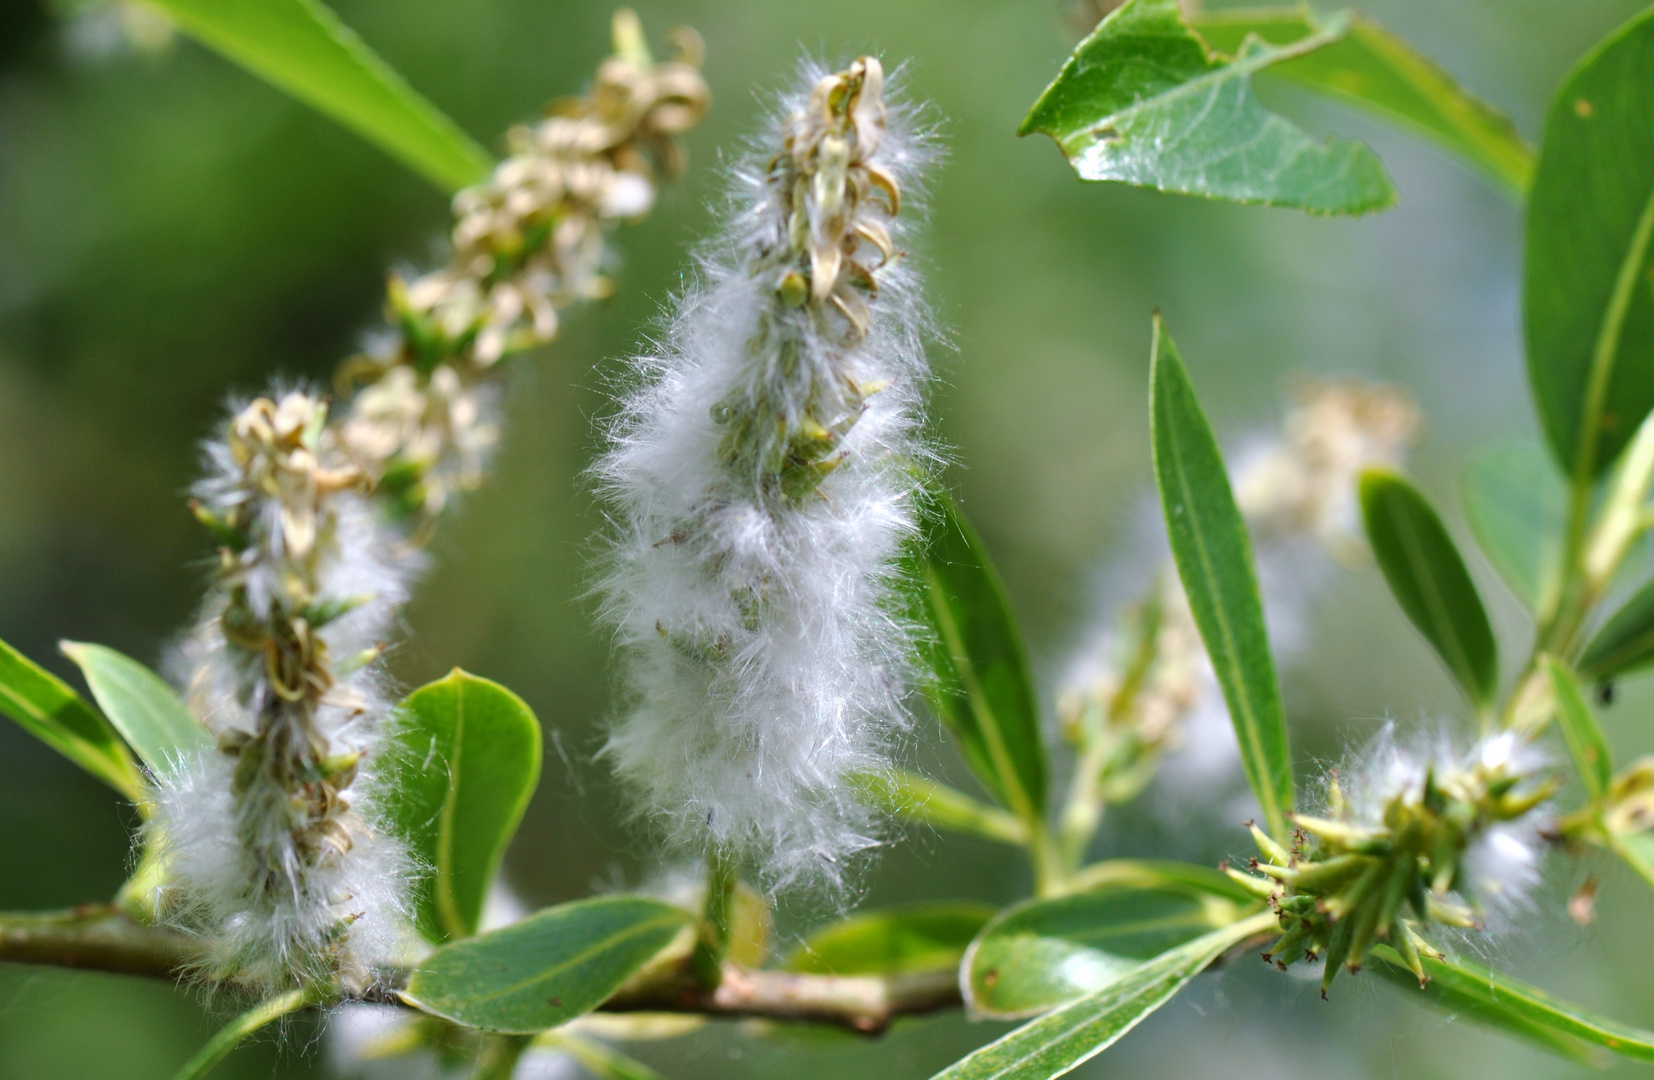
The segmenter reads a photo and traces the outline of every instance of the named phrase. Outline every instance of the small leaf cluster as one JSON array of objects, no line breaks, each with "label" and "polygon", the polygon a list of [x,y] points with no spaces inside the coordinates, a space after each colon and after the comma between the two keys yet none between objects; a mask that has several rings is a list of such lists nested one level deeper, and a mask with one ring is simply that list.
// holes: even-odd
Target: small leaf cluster
[{"label": "small leaf cluster", "polygon": [[1556,782],[1513,769],[1507,754],[1439,774],[1428,766],[1416,790],[1410,785],[1388,798],[1377,821],[1363,822],[1351,813],[1334,777],[1327,792],[1332,818],[1294,814],[1290,848],[1281,846],[1254,825],[1252,831],[1263,857],[1250,863],[1262,877],[1231,871],[1235,879],[1265,898],[1278,915],[1283,933],[1263,954],[1283,970],[1299,959],[1325,959],[1322,994],[1331,986],[1341,965],[1357,971],[1375,942],[1388,942],[1423,985],[1426,980],[1419,948],[1438,956],[1404,921],[1404,908],[1419,922],[1466,928],[1478,925],[1477,912],[1449,895],[1465,886],[1464,859],[1471,844],[1492,825],[1521,819],[1553,794]]}]

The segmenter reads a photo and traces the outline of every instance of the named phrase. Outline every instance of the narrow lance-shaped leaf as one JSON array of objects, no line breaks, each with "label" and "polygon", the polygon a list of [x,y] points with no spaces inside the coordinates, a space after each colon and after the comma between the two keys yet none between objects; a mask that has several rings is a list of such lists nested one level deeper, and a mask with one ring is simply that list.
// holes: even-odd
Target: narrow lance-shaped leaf
[{"label": "narrow lance-shaped leaf", "polygon": [[1498,666],[1495,640],[1480,597],[1447,530],[1423,496],[1407,480],[1385,469],[1366,470],[1360,480],[1360,497],[1367,536],[1383,574],[1403,611],[1436,650],[1450,671],[1478,709],[1490,707],[1497,689]]},{"label": "narrow lance-shaped leaf", "polygon": [[1377,971],[1437,1008],[1516,1034],[1566,1056],[1588,1061],[1595,1046],[1641,1061],[1654,1061],[1654,1033],[1599,1016],[1461,956],[1421,959],[1429,981],[1422,990],[1399,956],[1387,946],[1378,945],[1369,954]]},{"label": "narrow lance-shaped leaf", "polygon": [[977,1050],[935,1076],[932,1080],[1047,1080],[1064,1075],[1109,1047],[1171,998],[1211,962],[1234,945],[1277,924],[1277,916],[1267,912],[1185,943],[1135,968],[1102,989],[1027,1024]]},{"label": "narrow lance-shaped leaf", "polygon": [[1648,276],[1654,257],[1654,93],[1654,11],[1651,7],[1609,36],[1575,68],[1552,103],[1528,206],[1523,297],[1528,373],[1545,432],[1563,470],[1581,485],[1599,476],[1616,458],[1654,405],[1654,290]]},{"label": "narrow lance-shaped leaf", "polygon": [[1542,615],[1553,606],[1560,589],[1562,550],[1567,511],[1567,489],[1546,449],[1535,443],[1502,447],[1482,453],[1472,460],[1461,477],[1461,503],[1467,521],[1485,557],[1531,614]]},{"label": "narrow lance-shaped leaf", "polygon": [[1557,703],[1558,720],[1576,769],[1593,803],[1600,803],[1607,793],[1612,775],[1612,767],[1608,743],[1574,675],[1564,664],[1552,657],[1546,656],[1541,661],[1550,680]]},{"label": "narrow lance-shaped leaf", "polygon": [[291,990],[263,1001],[233,1019],[216,1033],[174,1076],[172,1080],[198,1080],[209,1073],[243,1042],[263,1028],[308,1005],[317,1003],[321,998],[314,993],[303,990]]},{"label": "narrow lance-shaped leaf", "polygon": [[1025,820],[947,786],[910,771],[898,768],[855,775],[851,781],[868,804],[894,817],[1014,845],[1026,845],[1029,837],[1028,824]]},{"label": "narrow lance-shaped leaf", "polygon": [[449,676],[416,690],[404,701],[391,759],[386,809],[416,856],[431,872],[417,884],[414,900],[416,925],[429,940],[438,943],[475,934],[489,887],[536,786],[541,765],[541,732],[533,713],[521,699],[502,686],[456,669]]},{"label": "narrow lance-shaped leaf", "polygon": [[535,1039],[534,1045],[558,1050],[574,1058],[588,1072],[600,1080],[666,1080],[658,1072],[599,1041],[582,1037],[571,1032],[558,1030],[543,1033]]},{"label": "narrow lance-shaped leaf", "polygon": [[597,1007],[662,950],[693,920],[689,912],[658,901],[637,896],[609,896],[570,903],[547,909],[503,929],[451,943],[437,950],[414,972],[402,997],[415,1007],[458,1023],[486,1030],[525,1034],[551,1029]]},{"label": "narrow lance-shaped leaf", "polygon": [[182,759],[212,746],[212,739],[203,725],[192,715],[172,688],[148,667],[107,646],[64,641],[60,649],[80,667],[93,694],[111,723],[152,770],[161,772],[177,766]]},{"label": "narrow lance-shaped leaf", "polygon": [[177,21],[185,31],[238,64],[341,123],[450,193],[484,179],[493,165],[490,156],[449,119],[410,86],[319,0],[149,0]]},{"label": "narrow lance-shaped leaf", "polygon": [[[1507,116],[1472,95],[1445,71],[1372,19],[1354,13],[1343,36],[1319,48],[1268,68],[1265,77],[1279,78],[1342,101],[1433,142],[1471,165],[1509,194],[1520,200],[1531,179],[1536,155]],[[1202,10],[1192,16],[1192,25],[1213,48],[1231,57],[1239,53],[1246,38],[1254,34],[1274,46],[1290,46],[1317,33],[1317,24],[1301,6]]]},{"label": "narrow lance-shaped leaf", "polygon": [[1033,900],[1006,910],[982,930],[966,958],[962,983],[969,1008],[978,1015],[1012,1019],[1034,1016],[1100,990],[1161,953],[1235,921],[1240,911],[1235,903],[1199,889],[1167,885],[1108,884],[1049,900]]},{"label": "narrow lance-shaped leaf", "polygon": [[1231,490],[1221,452],[1192,387],[1175,344],[1157,315],[1154,324],[1150,412],[1155,474],[1174,559],[1193,614],[1227,702],[1247,776],[1272,836],[1287,836],[1286,815],[1295,804],[1290,750],[1274,662],[1270,652],[1249,538]]},{"label": "narrow lance-shaped leaf", "polygon": [[1615,612],[1595,635],[1580,658],[1578,667],[1582,674],[1594,679],[1603,679],[1635,671],[1654,663],[1654,581],[1640,589]]},{"label": "narrow lance-shaped leaf", "polygon": [[990,906],[963,902],[933,902],[862,912],[816,931],[793,951],[784,965],[788,971],[838,975],[900,975],[957,968],[973,938],[996,913]]},{"label": "narrow lance-shaped leaf", "polygon": [[144,798],[143,778],[125,745],[109,722],[64,682],[0,640],[0,711],[82,768],[136,803]]},{"label": "narrow lance-shaped leaf", "polygon": [[926,616],[934,633],[924,649],[931,676],[925,687],[926,697],[957,740],[966,761],[989,792],[1024,820],[1039,818],[1046,804],[1047,768],[1034,689],[1022,637],[1002,585],[975,530],[946,494],[937,492],[926,521],[920,583]]},{"label": "narrow lance-shaped leaf", "polygon": [[1254,95],[1250,80],[1259,70],[1310,53],[1344,34],[1348,18],[1335,17],[1292,44],[1281,48],[1251,37],[1233,59],[1212,55],[1203,41],[1184,24],[1177,0],[1130,0],[1108,16],[1076,50],[1024,120],[1018,134],[1041,132],[1052,137],[1083,180],[1120,182],[1231,201],[1300,208],[1315,214],[1360,214],[1392,206],[1397,196],[1377,158],[1362,144],[1347,140],[1319,141],[1265,107]]}]

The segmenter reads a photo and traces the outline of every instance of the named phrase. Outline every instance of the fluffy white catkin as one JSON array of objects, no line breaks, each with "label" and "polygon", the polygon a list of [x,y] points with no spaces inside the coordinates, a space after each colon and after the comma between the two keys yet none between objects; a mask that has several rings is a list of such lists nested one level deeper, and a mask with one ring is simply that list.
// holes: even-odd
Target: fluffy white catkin
[{"label": "fluffy white catkin", "polygon": [[397,547],[364,497],[364,477],[334,444],[323,399],[296,391],[257,399],[233,415],[219,436],[205,445],[207,475],[195,486],[195,511],[221,544],[217,575],[198,626],[175,659],[192,708],[214,737],[216,746],[158,776],[157,810],[147,830],[165,859],[169,878],[159,905],[173,924],[201,936],[206,952],[203,975],[268,990],[340,980],[358,990],[372,980],[372,966],[390,953],[405,922],[408,861],[402,846],[375,821],[371,770],[385,712],[375,662],[412,567],[386,561]]},{"label": "fluffy white catkin", "polygon": [[732,210],[682,296],[658,350],[634,361],[636,381],[610,431],[611,448],[595,469],[616,526],[601,592],[626,658],[630,700],[604,751],[642,806],[679,844],[747,857],[772,885],[840,880],[847,858],[877,842],[867,812],[856,799],[849,777],[885,766],[887,740],[905,721],[903,684],[912,634],[891,612],[896,558],[915,528],[914,497],[926,452],[919,429],[928,320],[917,280],[901,249],[914,212],[909,198],[930,155],[909,113],[886,104],[883,69],[865,56],[836,74],[810,69],[761,142],[737,166]]}]

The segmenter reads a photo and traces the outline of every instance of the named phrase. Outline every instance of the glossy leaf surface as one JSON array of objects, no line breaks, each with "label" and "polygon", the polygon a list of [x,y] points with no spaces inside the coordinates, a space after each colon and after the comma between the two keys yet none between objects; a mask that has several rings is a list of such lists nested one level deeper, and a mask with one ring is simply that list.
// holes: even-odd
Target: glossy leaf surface
[{"label": "glossy leaf surface", "polygon": [[445,945],[427,958],[413,974],[403,997],[416,1007],[458,1023],[487,1030],[526,1034],[553,1028],[597,1007],[693,921],[689,912],[654,900],[635,896],[608,896],[565,904],[542,911],[506,928]]},{"label": "glossy leaf surface", "polygon": [[1641,13],[1602,42],[1575,68],[1552,103],[1528,207],[1523,297],[1528,373],[1546,436],[1564,472],[1582,482],[1597,477],[1614,461],[1654,404],[1654,289],[1648,276],[1654,256],[1654,92],[1654,8]]},{"label": "glossy leaf surface", "polygon": [[431,942],[439,943],[475,934],[489,887],[536,786],[541,765],[541,732],[534,714],[522,700],[501,685],[458,670],[415,691],[404,701],[395,735],[386,809],[414,854],[430,872],[417,883],[414,897],[416,925]]},{"label": "glossy leaf surface", "polygon": [[243,67],[352,130],[450,193],[486,178],[493,164],[489,154],[410,86],[319,0],[151,0],[192,36]]},{"label": "glossy leaf surface", "polygon": [[1267,913],[1194,939],[1141,965],[1097,992],[1032,1021],[976,1051],[936,1075],[932,1080],[1045,1080],[1064,1075],[1112,1045],[1172,997],[1217,957],[1249,936],[1268,930],[1278,917]]},{"label": "glossy leaf surface", "polygon": [[1177,0],[1131,0],[1106,17],[1076,50],[1024,120],[1018,134],[1041,132],[1052,137],[1083,180],[1120,182],[1236,202],[1295,207],[1317,214],[1360,214],[1392,206],[1397,196],[1377,158],[1361,143],[1345,140],[1320,141],[1266,108],[1254,95],[1250,80],[1259,70],[1311,52],[1342,35],[1348,23],[1344,16],[1334,18],[1290,46],[1278,47],[1252,37],[1233,59],[1212,55],[1202,40],[1183,23]]},{"label": "glossy leaf surface", "polygon": [[1236,920],[1237,905],[1196,889],[1111,884],[1048,900],[1035,900],[1013,907],[992,921],[973,944],[965,965],[964,986],[971,1011],[989,1017],[1014,1019],[1036,1015],[1095,992],[1125,976],[1150,959]]},{"label": "glossy leaf surface", "polygon": [[63,641],[61,650],[80,667],[94,696],[111,723],[150,768],[159,772],[175,766],[185,757],[211,747],[214,742],[205,728],[189,711],[173,689],[148,667],[106,646]]},{"label": "glossy leaf surface", "polygon": [[1043,813],[1047,784],[1047,765],[1033,683],[1022,637],[1000,579],[973,527],[946,494],[934,494],[932,512],[927,514],[920,588],[933,639],[923,647],[931,676],[925,687],[926,698],[954,736],[965,759],[985,788],[1009,809],[1025,820]]},{"label": "glossy leaf surface", "polygon": [[1654,1061],[1654,1033],[1599,1016],[1462,956],[1421,960],[1429,980],[1423,991],[1392,949],[1377,945],[1370,955],[1375,970],[1440,1009],[1525,1037],[1557,1053],[1589,1061],[1594,1046],[1639,1060]]},{"label": "glossy leaf surface", "polygon": [[1287,836],[1285,817],[1295,802],[1290,750],[1274,662],[1270,652],[1248,534],[1233,497],[1223,459],[1174,342],[1157,315],[1155,320],[1151,381],[1151,432],[1155,473],[1173,556],[1196,622],[1224,694],[1239,743],[1244,768],[1272,836]]},{"label": "glossy leaf surface", "polygon": [[136,803],[144,798],[143,780],[130,753],[111,724],[64,682],[0,640],[0,711],[64,756]]},{"label": "glossy leaf surface", "polygon": [[1461,477],[1460,498],[1467,523],[1486,558],[1529,613],[1548,611],[1560,589],[1562,548],[1567,515],[1567,493],[1565,483],[1545,448],[1533,442],[1496,448],[1474,457]]},{"label": "glossy leaf surface", "polygon": [[[1283,79],[1355,107],[1431,141],[1471,165],[1509,193],[1520,198],[1531,180],[1536,155],[1507,116],[1476,98],[1441,68],[1370,18],[1355,13],[1341,37],[1303,55],[1270,66],[1264,76]],[[1255,34],[1273,46],[1289,46],[1314,34],[1318,28],[1302,7],[1285,6],[1264,8],[1230,8],[1196,12],[1192,25],[1214,49],[1230,57],[1238,54],[1247,35]]]},{"label": "glossy leaf surface", "polygon": [[1402,610],[1434,648],[1471,700],[1483,709],[1491,704],[1497,691],[1498,665],[1496,644],[1483,604],[1458,551],[1441,520],[1420,492],[1403,477],[1384,469],[1368,469],[1360,479],[1360,498],[1367,537],[1385,578]]},{"label": "glossy leaf surface", "polygon": [[797,947],[784,964],[788,971],[842,975],[886,974],[894,975],[953,968],[959,964],[972,940],[996,913],[990,906],[961,902],[942,902],[917,904],[864,912],[818,930]]}]

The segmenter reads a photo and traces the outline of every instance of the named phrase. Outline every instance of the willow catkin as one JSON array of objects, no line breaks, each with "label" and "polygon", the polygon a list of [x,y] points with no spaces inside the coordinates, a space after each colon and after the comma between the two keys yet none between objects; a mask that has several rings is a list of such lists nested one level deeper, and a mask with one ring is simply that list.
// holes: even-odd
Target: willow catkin
[{"label": "willow catkin", "polygon": [[262,397],[237,410],[205,446],[206,474],[194,489],[196,514],[220,543],[218,567],[198,625],[174,658],[191,707],[213,737],[216,746],[160,772],[149,835],[169,871],[159,907],[173,924],[201,936],[206,951],[202,972],[212,980],[271,990],[338,980],[357,990],[372,981],[374,965],[391,955],[406,918],[409,863],[401,843],[376,821],[372,772],[388,706],[379,691],[378,646],[403,600],[412,567],[366,500],[364,473],[335,445],[324,399],[301,389]]},{"label": "willow catkin", "polygon": [[634,361],[636,386],[625,398],[596,477],[612,508],[615,535],[601,591],[626,657],[630,702],[604,750],[647,814],[681,844],[739,854],[757,862],[769,883],[838,881],[849,857],[877,842],[869,818],[846,781],[850,774],[883,768],[888,737],[905,722],[903,684],[912,634],[891,611],[899,548],[915,531],[914,494],[927,451],[919,429],[928,321],[918,279],[901,252],[916,215],[910,199],[930,152],[907,111],[889,105],[880,61],[864,56],[842,72],[805,71],[804,84],[737,169],[732,209],[677,306],[659,349]]}]

